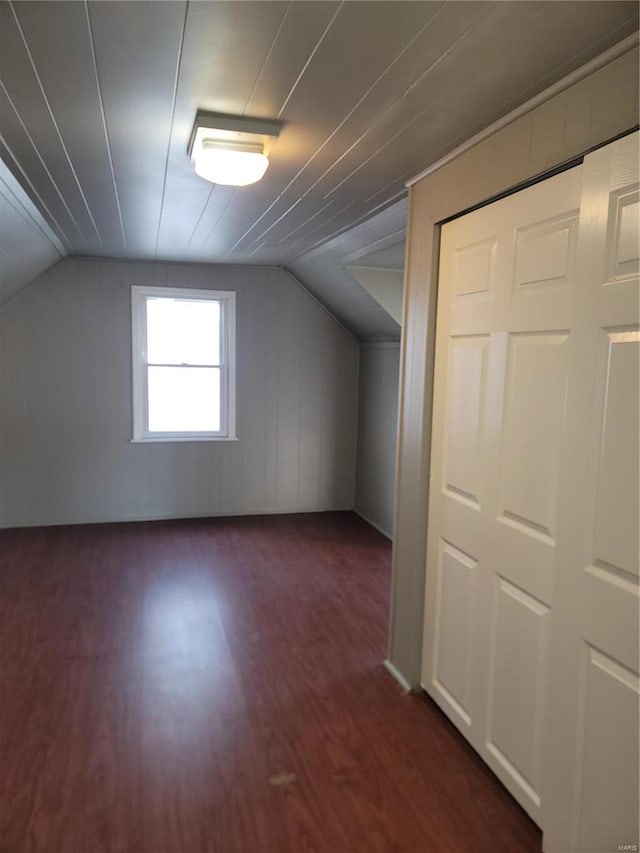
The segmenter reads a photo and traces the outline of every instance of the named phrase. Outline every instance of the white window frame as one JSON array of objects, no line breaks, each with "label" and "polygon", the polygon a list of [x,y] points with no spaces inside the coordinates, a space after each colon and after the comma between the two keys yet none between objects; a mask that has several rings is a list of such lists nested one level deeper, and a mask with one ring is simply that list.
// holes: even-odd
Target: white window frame
[{"label": "white window frame", "polygon": [[[160,287],[131,285],[132,345],[133,443],[144,442],[227,441],[236,439],[236,420],[235,416],[236,400],[235,324],[236,316],[235,292],[203,289],[190,289],[175,287]],[[148,395],[147,320],[146,299],[158,297],[199,301],[218,301],[220,305],[221,328],[220,333],[220,429],[215,432],[190,431],[170,432],[150,431],[148,427]]]}]

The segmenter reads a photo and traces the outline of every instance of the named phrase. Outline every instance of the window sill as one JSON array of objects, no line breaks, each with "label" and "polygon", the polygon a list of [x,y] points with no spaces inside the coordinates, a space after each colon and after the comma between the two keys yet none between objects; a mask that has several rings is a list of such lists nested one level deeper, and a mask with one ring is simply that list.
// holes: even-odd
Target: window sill
[{"label": "window sill", "polygon": [[233,442],[238,441],[238,436],[150,436],[130,439],[130,443],[134,444],[139,443],[180,443],[203,442]]}]

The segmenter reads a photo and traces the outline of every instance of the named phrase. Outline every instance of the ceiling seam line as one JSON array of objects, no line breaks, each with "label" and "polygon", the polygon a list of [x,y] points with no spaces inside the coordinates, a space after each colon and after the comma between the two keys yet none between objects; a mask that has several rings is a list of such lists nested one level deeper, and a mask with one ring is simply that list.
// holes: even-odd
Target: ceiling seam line
[{"label": "ceiling seam line", "polygon": [[[409,86],[387,111],[383,114],[382,119],[400,102],[406,97],[413,88],[417,85],[452,51],[474,30],[483,25],[490,16],[494,10],[490,9],[486,15],[480,18],[467,30],[457,39],[455,43]],[[348,175],[337,185],[324,196],[324,199],[328,199],[341,186],[360,170],[365,165],[373,159],[401,133],[409,127],[444,97],[446,93],[433,102],[417,116],[408,123],[403,129],[374,152],[362,163]],[[365,219],[374,214],[377,209],[391,204],[404,194],[404,189],[381,202],[371,212],[367,212],[364,216]],[[341,233],[345,229],[337,229],[335,232],[317,242],[302,254],[313,250],[324,242],[332,239]],[[340,161],[370,133],[376,125],[372,125],[336,162]],[[393,181],[378,190],[363,203],[365,203],[379,195],[397,181]],[[542,13],[550,4],[546,2],[541,9],[531,18],[529,18],[526,25],[530,24],[532,19],[538,18]],[[324,223],[328,222],[352,205],[348,205],[342,211],[338,211]],[[298,200],[287,210],[280,219],[289,213],[297,204]],[[325,172],[326,176],[334,167],[335,163]],[[259,240],[267,233],[265,230],[255,241]],[[323,175],[315,182],[317,183],[325,176]],[[314,228],[309,234],[313,233],[318,228]],[[277,224],[278,219],[270,228]],[[302,256],[296,255],[295,259]],[[518,29],[523,29],[525,25]],[[429,23],[433,21],[432,17]],[[280,196],[285,192],[287,187]],[[361,219],[356,222],[365,220]],[[298,239],[304,239],[304,235],[303,237]],[[314,187],[310,187],[309,192],[310,190]]]},{"label": "ceiling seam line", "polygon": [[333,214],[304,234],[300,235],[294,242],[292,247],[310,237],[310,236],[324,227],[338,216],[342,214],[348,210],[353,206],[354,202],[350,202],[335,211],[334,210]]},{"label": "ceiling seam line", "polygon": [[243,109],[243,116],[246,115],[247,111],[256,91],[258,85],[264,73],[266,66],[281,32],[294,0],[290,0],[285,11],[269,48],[266,54],[259,72],[258,73],[254,82],[252,89]]},{"label": "ceiling seam line", "polygon": [[[401,198],[406,195],[406,191],[403,185],[388,201],[386,200],[375,206],[371,211],[367,211],[359,216],[354,222],[353,228],[368,221],[386,208],[390,208]],[[294,246],[310,236],[321,228],[325,226],[339,215],[345,213],[349,208],[353,206],[353,202],[350,203],[336,211],[333,215],[298,239],[294,242]],[[304,250],[303,254],[312,251],[317,246],[321,245],[328,240],[332,240],[334,235],[337,235],[344,229],[340,228],[335,231],[327,238],[320,238],[309,250]]]},{"label": "ceiling seam line", "polygon": [[181,37],[179,46],[174,79],[172,104],[171,117],[164,170],[163,183],[155,245],[154,256],[157,260],[159,239],[162,221],[166,191],[167,178],[174,123],[180,72],[183,52],[186,30],[187,19],[189,10],[189,0],[186,1]]},{"label": "ceiling seam line", "polygon": [[197,257],[202,256],[206,245],[216,229],[217,229],[219,223],[226,212],[228,207],[235,198],[238,190],[235,187],[232,193],[216,220],[196,254]]},{"label": "ceiling seam line", "polygon": [[[349,153],[400,103],[438,66],[475,30],[484,24],[494,10],[491,10],[486,16],[481,18],[470,27],[421,75],[415,80],[389,108],[366,131],[340,158],[341,160]],[[450,93],[448,91],[432,102],[367,158],[362,162],[330,190],[325,194],[324,199],[328,198],[356,174],[362,168],[404,132],[444,97]]]},{"label": "ceiling seam line", "polygon": [[[38,221],[34,218],[30,212],[22,203],[19,198],[1,177],[0,182],[6,188],[5,192],[0,189],[0,193],[8,203],[27,224],[31,223],[45,238],[52,246],[61,259],[65,255],[61,253],[59,248],[53,241],[50,236]],[[7,192],[15,199],[15,205],[12,201]],[[63,249],[65,249],[64,241],[60,241]],[[53,237],[58,237],[54,233]]]},{"label": "ceiling seam line", "polygon": [[[407,43],[394,59],[375,80],[345,117],[336,127],[278,195],[278,197],[259,219],[257,219],[241,238],[239,242],[249,233],[285,194],[309,165],[342,128],[388,73],[415,42],[433,23],[447,5],[443,4]],[[317,185],[361,140],[365,136],[361,136],[346,152],[319,176],[294,204],[290,206],[287,210],[253,241],[252,245],[263,238],[266,234],[291,212],[297,203],[307,196]]]},{"label": "ceiling seam line", "polygon": [[[334,193],[347,181],[369,162],[372,160],[402,133],[409,127],[422,117],[439,102],[449,94],[449,91],[446,91],[432,102],[408,123],[397,133],[390,139],[369,156],[366,160],[361,163],[348,175],[338,184],[331,189],[324,197],[325,199],[330,197]],[[546,2],[538,12],[524,24],[518,28],[517,32],[520,32],[531,24],[532,21],[538,19],[543,14],[544,10],[550,6],[551,2]],[[381,194],[385,189],[397,182],[394,178],[394,181],[390,182],[367,198],[363,203],[365,204],[370,200]],[[486,18],[477,22],[472,29],[483,23]],[[456,47],[460,40],[450,48],[449,52]],[[411,90],[407,90],[402,97],[403,97]],[[507,103],[509,104],[513,103],[513,99]],[[526,91],[528,91],[533,87],[529,87]],[[442,59],[447,55],[444,53]],[[559,66],[556,71],[563,66]],[[584,49],[581,53],[585,53]],[[401,178],[397,180],[405,180]],[[383,202],[380,204],[384,204],[387,202]],[[410,173],[415,175],[415,172]]]},{"label": "ceiling seam line", "polygon": [[30,214],[13,191],[0,176],[0,194],[20,218],[28,225],[39,227],[37,222]]},{"label": "ceiling seam line", "polygon": [[[67,212],[71,221],[75,227],[81,240],[86,241],[82,231],[70,210],[50,172],[39,152],[29,132],[21,118],[14,103],[0,79],[0,86],[15,113],[17,118],[32,146],[36,155],[48,177],[55,191],[59,196],[63,206]],[[72,246],[72,241],[68,237],[65,231],[58,222],[56,218],[51,212],[20,165],[18,160],[11,150],[9,146],[0,133],[0,139],[24,178],[28,183],[31,189],[60,231],[64,236],[68,248]]]},{"label": "ceiling seam line", "polygon": [[60,130],[49,102],[23,30],[14,8],[13,0],[8,0],[9,5],[18,29],[40,91],[61,146],[67,160],[68,165],[86,209],[88,215],[95,232],[96,236],[101,247],[104,245],[96,223],[72,162]]},{"label": "ceiling seam line", "polygon": [[127,249],[127,243],[124,223],[112,154],[111,145],[106,116],[102,91],[99,74],[93,30],[90,17],[90,13],[87,0],[84,0],[84,5],[93,64],[98,98],[107,151],[107,155],[111,174],[117,211],[120,225],[124,248]]},{"label": "ceiling seam line", "polygon": [[[400,184],[399,191],[406,192],[406,171],[401,178],[395,179],[389,182],[366,198],[363,202],[365,205],[372,201],[379,195],[395,185]],[[451,150],[448,144],[447,146],[447,150]]]},{"label": "ceiling seam line", "polygon": [[[371,242],[366,244],[358,249],[355,249],[343,257],[343,261],[354,266],[353,262],[369,254],[377,248],[385,248],[386,244],[392,246],[396,243],[399,242],[397,238],[406,234],[406,229],[402,228],[385,235],[379,237]],[[379,267],[377,269],[384,269]]]},{"label": "ceiling seam line", "polygon": [[341,0],[340,4],[320,37],[298,75],[292,87],[280,109],[276,117],[279,120],[298,85],[333,24],[343,7],[345,0]]},{"label": "ceiling seam line", "polygon": [[281,244],[289,239],[297,232],[314,219],[330,206],[334,204],[336,200],[330,200],[317,211],[294,229],[282,237],[277,241],[277,245]]},{"label": "ceiling seam line", "polygon": [[[576,59],[584,54],[592,52],[594,46],[599,44],[612,35],[617,32],[625,29],[625,25],[635,19],[627,19],[627,20],[590,45],[574,55],[571,61],[566,61],[555,67],[553,71],[543,77],[538,79],[521,93],[523,100],[519,96],[510,100],[504,107],[506,114],[514,109],[520,104],[525,102],[536,94],[554,84],[552,83],[544,84],[550,79],[560,72],[572,62]],[[570,72],[563,74],[561,78],[567,76]],[[604,51],[598,51],[598,56]]]},{"label": "ceiling seam line", "polygon": [[[566,91],[572,85],[585,79],[585,75],[581,73],[583,69],[587,68],[594,61],[614,51],[615,55],[596,67],[601,68],[611,61],[618,58],[629,50],[637,47],[638,41],[637,31],[636,33],[613,45],[609,50],[602,53],[584,65],[579,67],[551,85],[541,92],[539,92],[528,100],[519,102],[513,99],[507,102],[508,105],[517,104],[510,112],[505,113],[501,113],[500,117],[491,125],[482,124],[479,128],[479,131],[471,137],[461,134],[456,138],[461,140],[461,143],[453,148],[448,145],[445,149],[418,172],[410,172],[406,171],[403,176],[399,179],[404,181],[406,187],[410,188],[422,176],[424,172],[430,170],[434,166],[440,163],[443,159],[450,158],[457,151],[455,156],[459,156],[464,152],[458,150],[485,131],[503,121],[509,124],[516,120],[519,117],[530,114],[532,110],[546,101],[539,101],[534,106],[530,106],[521,116],[512,116],[512,114],[523,108],[539,97],[554,89],[556,94]],[[574,75],[579,75],[572,83],[566,83],[569,79],[574,77]],[[535,87],[529,87],[526,91],[535,91]],[[382,191],[378,191],[369,198],[373,198]],[[625,46],[621,53],[617,50],[624,45]],[[609,35],[621,28],[619,26],[616,30],[610,31]],[[548,79],[548,75],[544,78],[537,78],[540,80]],[[482,140],[478,140],[472,144],[477,144]],[[557,66],[556,71],[562,66]],[[579,55],[585,52],[581,51]],[[593,67],[589,73],[594,70]],[[631,45],[630,38],[633,42]]]},{"label": "ceiling seam line", "polygon": [[212,185],[209,191],[207,198],[198,218],[195,224],[185,248],[185,254],[187,253],[190,247],[194,237],[206,210],[208,206],[212,195],[216,185]]},{"label": "ceiling seam line", "polygon": [[311,228],[307,233],[301,235],[295,239],[290,247],[290,258],[292,253],[295,258],[299,257],[300,252],[304,253],[308,250],[302,247],[305,241],[306,241],[315,233],[319,231],[338,216],[343,213],[351,207],[351,203],[340,209],[327,219]]},{"label": "ceiling seam line", "polygon": [[[400,196],[393,198],[387,205],[386,201],[372,212],[364,215],[357,219],[353,223],[337,229],[325,238],[319,240],[308,249],[296,256],[295,260],[319,249],[353,228],[356,228],[364,223],[377,214],[380,208],[390,207],[397,202],[406,194],[403,192]],[[403,233],[406,229],[406,227],[392,233],[393,235]]]},{"label": "ceiling seam line", "polygon": [[[403,191],[389,200],[382,203],[371,211],[364,214],[353,222],[338,229],[326,237],[322,238],[308,248],[298,254],[291,259],[292,263],[313,252],[337,238],[342,234],[357,227],[375,216],[378,211],[387,207],[390,207],[407,194],[403,188]],[[349,205],[336,215],[348,209]],[[393,232],[393,234],[401,232]]]},{"label": "ceiling seam line", "polygon": [[[292,87],[280,109],[276,117],[279,121],[286,106],[315,55],[342,8],[344,4],[345,0],[341,0],[340,4],[318,40],[314,48],[298,75]],[[241,236],[232,247],[228,250],[226,254],[230,254],[257,224],[273,207],[277,202],[281,196],[291,184],[291,181],[278,195],[276,199],[272,202],[258,219]]]},{"label": "ceiling seam line", "polygon": [[248,253],[247,257],[253,257],[259,251],[263,248],[265,247],[266,243],[266,241],[265,241],[257,247]]},{"label": "ceiling seam line", "polygon": [[[429,163],[418,172],[412,171],[405,171],[402,176],[390,182],[363,201],[364,205],[385,191],[387,188],[400,181],[405,184],[413,176],[420,173],[432,163],[438,162],[442,157],[446,156],[452,151],[469,139],[474,137],[462,132],[455,139],[453,144],[447,143],[446,147],[439,153],[430,159]],[[500,116],[506,116],[520,105],[518,104],[527,103],[518,96],[509,100],[501,109]],[[541,91],[536,87],[536,84],[533,84],[523,91],[523,97],[526,97],[526,93],[531,92],[537,92]],[[477,127],[478,134],[487,127],[486,123],[482,122]],[[538,83],[548,79],[552,75],[547,75],[543,78],[538,78]],[[567,65],[567,62],[555,68],[554,73]],[[624,27],[624,24],[609,33],[608,35]],[[579,56],[586,52],[586,49],[575,55]],[[545,8],[551,4],[546,2]],[[591,45],[599,43],[601,39]],[[502,110],[508,111],[503,114]],[[517,106],[512,107],[513,103]],[[430,105],[434,105],[437,101]]]},{"label": "ceiling seam line", "polygon": [[[279,25],[256,78],[249,96],[245,104],[242,115],[246,115],[247,111],[267,64],[268,60],[272,53],[277,40],[281,32],[294,0],[289,0],[289,3],[283,15]],[[194,236],[211,198],[213,187],[207,199],[187,244],[186,250],[188,249]],[[214,230],[212,230],[207,236],[198,253],[200,255]],[[235,193],[223,208],[225,214],[231,202],[236,197]],[[215,224],[214,229],[219,222],[221,217],[219,216]]]}]

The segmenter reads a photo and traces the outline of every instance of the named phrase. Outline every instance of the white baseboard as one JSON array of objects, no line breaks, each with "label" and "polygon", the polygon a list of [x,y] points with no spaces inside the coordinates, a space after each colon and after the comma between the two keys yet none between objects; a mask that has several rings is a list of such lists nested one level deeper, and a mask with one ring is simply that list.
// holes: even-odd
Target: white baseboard
[{"label": "white baseboard", "polygon": [[406,692],[411,692],[413,689],[409,683],[404,677],[394,666],[389,660],[384,660],[384,666],[387,670],[392,676],[402,687]]}]

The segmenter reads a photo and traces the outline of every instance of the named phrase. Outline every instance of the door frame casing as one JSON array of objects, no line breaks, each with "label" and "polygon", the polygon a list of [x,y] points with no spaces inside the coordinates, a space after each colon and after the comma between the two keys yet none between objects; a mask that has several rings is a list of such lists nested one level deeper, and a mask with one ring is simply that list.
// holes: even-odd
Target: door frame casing
[{"label": "door frame casing", "polygon": [[430,173],[410,187],[401,356],[391,614],[388,667],[413,688],[419,687],[422,659],[431,436],[438,266],[441,223],[489,203],[580,162],[587,153],[638,129],[637,107],[639,54],[637,40],[622,42],[617,53],[609,50],[605,64],[587,69],[582,79],[567,78],[567,88],[560,89],[557,83],[548,99]]}]

